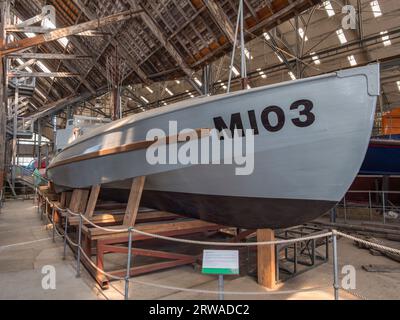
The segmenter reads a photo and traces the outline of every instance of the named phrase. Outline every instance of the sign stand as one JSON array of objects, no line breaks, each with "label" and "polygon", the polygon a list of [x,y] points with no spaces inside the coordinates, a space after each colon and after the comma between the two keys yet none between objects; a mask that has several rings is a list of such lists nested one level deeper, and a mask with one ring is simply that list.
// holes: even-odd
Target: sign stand
[{"label": "sign stand", "polygon": [[218,275],[218,282],[219,300],[224,300],[224,275],[239,275],[239,254],[238,250],[203,250],[203,258],[202,273],[207,274],[211,274]]},{"label": "sign stand", "polygon": [[218,284],[219,296],[219,300],[224,300],[224,277],[221,273],[219,276],[218,274]]}]

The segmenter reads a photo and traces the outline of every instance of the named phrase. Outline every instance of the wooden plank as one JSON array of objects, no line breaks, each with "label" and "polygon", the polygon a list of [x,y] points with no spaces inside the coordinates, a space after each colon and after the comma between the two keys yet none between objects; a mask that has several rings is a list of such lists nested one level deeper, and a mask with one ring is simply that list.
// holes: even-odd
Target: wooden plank
[{"label": "wooden plank", "polygon": [[14,58],[29,59],[48,60],[46,59],[55,60],[71,60],[88,59],[92,59],[92,57],[87,55],[76,55],[70,54],[48,53],[29,53],[25,52],[23,53],[15,53],[8,55],[7,54],[7,58]]},{"label": "wooden plank", "polygon": [[[52,169],[60,166],[73,163],[92,159],[102,157],[139,150],[146,149],[151,145],[156,143],[160,145],[165,144],[186,142],[188,140],[183,140],[180,135],[175,135],[163,138],[151,140],[142,140],[111,148],[103,149],[74,157],[51,164],[47,169]],[[185,133],[184,138],[190,137],[190,140],[201,139],[210,135],[211,133],[211,129],[205,128],[199,128],[201,129],[196,129],[191,132]]]},{"label": "wooden plank", "polygon": [[6,75],[10,78],[17,77],[23,77],[25,78],[30,77],[40,77],[55,78],[55,77],[59,78],[80,77],[80,73],[62,72],[25,72],[20,71],[16,72],[10,72]]},{"label": "wooden plank", "polygon": [[216,1],[212,0],[203,0],[203,2],[207,8],[210,14],[214,21],[218,26],[221,31],[226,35],[229,40],[231,44],[233,44],[235,40],[235,31],[230,20],[229,19],[226,15],[224,11],[221,7]]},{"label": "wooden plank", "polygon": [[142,10],[138,11],[128,10],[116,14],[75,25],[67,27],[54,30],[43,35],[38,35],[34,37],[30,38],[26,38],[12,42],[8,44],[4,44],[0,45],[0,56],[3,56],[9,53],[17,52],[30,47],[39,45],[48,42],[57,40],[64,37],[73,35],[84,32],[90,30],[100,28],[107,25],[130,19],[136,15],[142,13]]},{"label": "wooden plank", "polygon": [[[175,219],[181,217],[171,213],[160,211],[155,211],[153,212],[138,213],[136,220],[137,223],[141,223],[159,221],[163,221]],[[120,212],[122,213],[112,214],[108,213],[95,215],[89,219],[94,223],[99,225],[110,224],[120,224],[124,221],[125,212]],[[79,225],[79,217],[71,217],[69,220],[70,225]],[[85,221],[82,222],[86,225],[90,224]]]},{"label": "wooden plank", "polygon": [[[146,232],[156,234],[164,234],[170,232],[184,234],[185,232],[189,232],[193,230],[203,229],[207,229],[207,228],[215,230],[223,227],[216,224],[203,221],[199,220],[184,220],[186,221],[172,222],[167,222],[155,224],[156,223],[142,224],[135,225],[135,229]],[[83,230],[91,236],[92,240],[97,239],[120,238],[128,236],[128,232],[117,232],[118,229],[121,229],[121,226],[108,227],[108,229],[116,229],[115,233],[108,232],[100,229],[94,228],[89,228],[84,226]],[[137,235],[134,237],[137,239]]]},{"label": "wooden plank", "polygon": [[91,218],[93,215],[96,205],[100,191],[101,185],[95,185],[93,186],[92,186],[89,199],[87,205],[86,212],[85,210],[85,215],[87,218]]},{"label": "wooden plank", "polygon": [[[263,286],[270,289],[274,289],[276,285],[275,272],[275,250],[274,245],[267,245],[263,246],[257,246],[257,261],[258,279],[258,283]],[[257,242],[274,241],[275,239],[274,231],[270,229],[257,229]]]},{"label": "wooden plank", "polygon": [[61,194],[60,201],[60,207],[62,208],[66,208],[67,206],[67,194],[66,192],[62,192]]},{"label": "wooden plank", "polygon": [[145,176],[140,176],[142,177],[137,177],[133,178],[129,197],[127,206],[123,223],[123,226],[129,227],[133,227],[135,225],[137,214],[139,209],[140,203],[141,198],[145,182]]},{"label": "wooden plank", "polygon": [[89,191],[84,189],[74,189],[72,195],[71,201],[69,207],[70,210],[75,213],[83,213],[85,210],[88,197],[89,193]]}]

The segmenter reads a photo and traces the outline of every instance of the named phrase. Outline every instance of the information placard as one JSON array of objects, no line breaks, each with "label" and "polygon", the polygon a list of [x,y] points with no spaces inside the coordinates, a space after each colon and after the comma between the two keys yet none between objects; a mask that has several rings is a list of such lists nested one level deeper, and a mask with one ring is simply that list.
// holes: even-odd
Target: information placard
[{"label": "information placard", "polygon": [[202,273],[207,274],[232,275],[239,275],[239,254],[238,250],[203,250],[203,258]]}]

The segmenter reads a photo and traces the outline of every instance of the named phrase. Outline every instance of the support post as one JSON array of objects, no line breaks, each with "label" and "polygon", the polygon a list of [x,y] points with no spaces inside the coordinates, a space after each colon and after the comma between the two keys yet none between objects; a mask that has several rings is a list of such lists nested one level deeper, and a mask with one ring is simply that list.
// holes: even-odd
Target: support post
[{"label": "support post", "polygon": [[338,280],[339,282],[338,275],[338,265],[337,246],[337,237],[336,232],[334,229],[332,232],[332,239],[333,259],[333,265],[334,281],[333,285],[334,289],[334,298],[335,300],[339,300],[339,287]]},{"label": "support post", "polygon": [[[257,246],[257,257],[258,283],[263,286],[269,289],[274,289],[276,284],[275,273],[276,275],[275,268],[275,245],[266,245],[262,246]],[[274,230],[268,229],[257,229],[257,242],[274,241],[275,239]]]},{"label": "support post", "polygon": [[218,276],[218,286],[219,296],[219,300],[224,300],[224,277],[222,274]]},{"label": "support post", "polygon": [[145,176],[143,176],[134,178],[133,177],[130,193],[126,210],[124,218],[123,225],[129,227],[133,227],[136,221],[137,214],[139,209],[140,202],[144,186],[145,180]]},{"label": "support post", "polygon": [[[6,112],[7,100],[7,91],[6,62],[4,57],[0,56],[0,190],[3,190],[4,184],[5,174],[5,163],[6,141],[6,120],[7,116]],[[10,1],[8,0],[1,0],[0,3],[0,46],[5,46],[7,42],[6,35],[6,27],[9,21]]]},{"label": "support post", "polygon": [[55,241],[55,226],[56,228],[55,223],[55,208],[53,205],[52,212],[52,229],[53,227],[52,234],[52,239],[54,243]]},{"label": "support post", "polygon": [[94,212],[98,198],[100,191],[101,185],[96,185],[92,186],[89,198],[86,209],[85,214],[86,217],[89,218],[93,217]]},{"label": "support post", "polygon": [[87,201],[89,195],[89,191],[84,189],[74,189],[72,195],[70,203],[69,208],[72,212],[80,214],[84,212],[86,207]]},{"label": "support post", "polygon": [[78,242],[77,259],[77,270],[76,277],[79,278],[80,276],[80,260],[81,256],[82,240],[82,231],[83,221],[81,213],[79,216],[79,225]]},{"label": "support post", "polygon": [[67,241],[68,224],[68,213],[66,213],[65,223],[64,232],[64,241],[63,256],[63,260],[67,259],[66,258]]},{"label": "support post", "polygon": [[128,251],[127,264],[127,268],[125,280],[125,286],[124,299],[127,300],[129,299],[129,287],[130,271],[131,267],[132,249],[132,228],[131,226],[128,230],[129,233],[128,238]]}]

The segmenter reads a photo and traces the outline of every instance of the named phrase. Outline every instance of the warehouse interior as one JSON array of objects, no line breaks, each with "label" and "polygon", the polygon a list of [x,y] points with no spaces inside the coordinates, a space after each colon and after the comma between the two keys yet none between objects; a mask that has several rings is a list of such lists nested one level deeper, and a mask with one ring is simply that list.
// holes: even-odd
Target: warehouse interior
[{"label": "warehouse interior", "polygon": [[[141,300],[291,299],[324,300],[400,299],[400,2],[396,0],[0,0],[0,299]],[[256,131],[256,148],[266,148],[264,153],[255,154],[256,175],[268,172],[254,182],[226,177],[227,194],[217,192],[215,171],[220,180],[224,170],[197,171],[169,169],[163,172],[138,164],[138,153],[151,145],[146,143],[144,129],[164,128],[163,121],[179,120],[192,125],[197,139],[202,139],[196,132],[211,126],[242,127],[248,116],[253,132]],[[235,256],[237,267],[220,268],[226,271],[212,272],[206,267],[205,255],[220,251]],[[43,276],[54,269],[57,273],[54,288],[43,286]],[[276,125],[261,110],[276,113],[278,121]],[[268,133],[266,146],[257,146],[257,140]],[[314,101],[312,119],[304,101]],[[296,101],[305,107],[296,121]],[[261,162],[277,168],[256,171]],[[320,195],[312,197],[305,194],[308,187]],[[320,159],[307,151],[320,148]],[[257,202],[265,191],[270,202]],[[356,89],[367,86],[367,98]],[[309,158],[315,172],[307,174]],[[184,113],[204,107],[204,112]],[[348,280],[354,271],[357,283]],[[351,74],[358,81],[352,87]],[[211,123],[201,122],[204,115]]]}]

